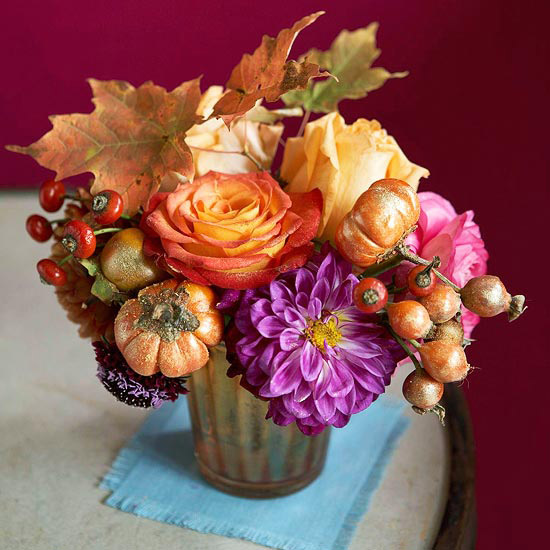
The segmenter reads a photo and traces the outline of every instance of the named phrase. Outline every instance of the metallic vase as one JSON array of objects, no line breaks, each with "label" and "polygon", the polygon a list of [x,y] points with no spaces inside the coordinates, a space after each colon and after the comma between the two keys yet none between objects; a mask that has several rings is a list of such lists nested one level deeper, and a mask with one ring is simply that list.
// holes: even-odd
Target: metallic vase
[{"label": "metallic vase", "polygon": [[330,433],[330,428],[317,436],[304,436],[294,424],[284,427],[277,426],[270,420],[265,420],[268,404],[254,396],[239,385],[239,377],[228,378],[226,374],[228,367],[225,347],[219,346],[211,350],[210,360],[205,367],[193,373],[188,384],[191,393],[187,396],[192,423],[196,457],[202,474],[207,481],[222,491],[248,497],[270,497],[284,495],[297,491],[312,482],[320,473],[324,465]]}]

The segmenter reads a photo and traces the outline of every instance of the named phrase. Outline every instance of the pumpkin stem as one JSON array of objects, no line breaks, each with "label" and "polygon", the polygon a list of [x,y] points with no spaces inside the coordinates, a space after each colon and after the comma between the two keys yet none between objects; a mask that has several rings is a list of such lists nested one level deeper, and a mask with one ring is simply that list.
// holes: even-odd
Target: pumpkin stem
[{"label": "pumpkin stem", "polygon": [[187,309],[184,305],[188,300],[188,294],[185,292],[175,292],[169,289],[165,289],[158,294],[145,294],[139,297],[139,302],[142,308],[142,312],[139,318],[136,322],[136,327],[140,328],[146,331],[157,333],[162,339],[168,342],[172,342],[178,338],[182,332],[193,332],[199,328],[200,322],[196,316]]},{"label": "pumpkin stem", "polygon": [[151,318],[155,320],[159,320],[163,322],[168,322],[173,316],[173,309],[171,305],[167,303],[160,303],[155,305],[152,313]]}]

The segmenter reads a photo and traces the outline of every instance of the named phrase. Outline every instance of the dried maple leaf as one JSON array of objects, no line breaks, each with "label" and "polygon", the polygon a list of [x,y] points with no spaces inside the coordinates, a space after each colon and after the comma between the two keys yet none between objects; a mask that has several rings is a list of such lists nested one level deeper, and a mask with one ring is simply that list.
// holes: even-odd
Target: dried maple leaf
[{"label": "dried maple leaf", "polygon": [[326,68],[336,78],[321,82],[311,83],[308,88],[302,91],[291,91],[281,98],[285,103],[292,106],[301,105],[309,111],[326,113],[336,110],[339,101],[346,98],[353,99],[365,97],[368,92],[378,89],[390,78],[401,78],[409,74],[405,72],[391,73],[381,67],[372,67],[373,62],[379,57],[381,51],[376,46],[376,34],[378,27],[378,23],[372,23],[366,27],[354,31],[342,30],[333,42],[329,50],[325,52],[313,49],[306,53],[303,57]]},{"label": "dried maple leaf", "polygon": [[211,117],[221,117],[229,125],[231,121],[253,108],[257,100],[263,98],[269,102],[274,102],[287,92],[293,90],[306,88],[311,78],[331,75],[326,72],[321,72],[318,64],[309,62],[306,58],[299,62],[287,60],[292,45],[299,32],[312,23],[325,12],[320,11],[299,20],[289,29],[283,29],[275,38],[264,35],[261,45],[251,54],[245,54],[239,63],[233,70],[226,86],[228,90],[215,105]]},{"label": "dried maple leaf", "polygon": [[194,175],[192,155],[184,140],[186,131],[201,119],[195,114],[200,98],[199,79],[186,82],[169,92],[149,81],[136,88],[124,81],[101,81],[90,78],[89,82],[93,92],[95,108],[91,114],[69,114],[49,117],[54,127],[39,140],[28,147],[8,146],[9,150],[30,155],[41,165],[57,172],[57,180],[85,172],[92,172],[96,178],[91,190],[93,194],[105,189],[117,190],[124,199],[126,213],[133,214],[141,207],[145,206],[149,198],[159,187],[162,177],[170,172],[176,172],[190,178]]}]

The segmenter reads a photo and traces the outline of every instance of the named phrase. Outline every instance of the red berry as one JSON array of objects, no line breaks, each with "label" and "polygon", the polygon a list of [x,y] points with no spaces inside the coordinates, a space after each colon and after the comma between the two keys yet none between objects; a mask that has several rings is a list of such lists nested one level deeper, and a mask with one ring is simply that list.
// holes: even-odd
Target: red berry
[{"label": "red berry", "polygon": [[451,319],[444,323],[435,325],[428,335],[428,339],[433,340],[444,340],[462,345],[464,340],[464,330],[461,322],[454,319]]},{"label": "red berry", "polygon": [[52,286],[62,286],[66,284],[67,280],[66,272],[51,259],[42,259],[37,264],[37,270],[43,283],[54,285]]},{"label": "red berry", "polygon": [[449,286],[443,283],[438,283],[430,295],[419,298],[419,301],[427,310],[432,321],[437,324],[446,322],[452,318],[460,311],[461,305],[460,295]]},{"label": "red berry", "polygon": [[432,325],[428,312],[419,302],[409,300],[390,304],[387,309],[388,313],[389,322],[392,328],[397,334],[403,338],[412,339],[422,338],[426,336]]},{"label": "red berry", "polygon": [[73,254],[76,258],[88,258],[93,254],[96,248],[96,238],[93,229],[87,224],[80,220],[73,220],[64,225],[61,243],[69,253]]},{"label": "red berry", "polygon": [[52,180],[50,180],[43,183],[40,188],[39,195],[39,202],[43,209],[48,212],[54,212],[59,210],[63,204],[65,193],[65,187],[63,183]]},{"label": "red berry", "polygon": [[92,212],[96,222],[102,225],[106,225],[111,224],[118,220],[123,212],[124,205],[122,197],[118,192],[111,190],[105,190],[95,195],[92,204]]},{"label": "red berry", "polygon": [[383,308],[386,304],[388,300],[388,294],[386,286],[378,279],[369,277],[361,280],[355,287],[353,291],[353,296],[354,302],[357,308],[366,313],[375,313]]},{"label": "red berry", "polygon": [[416,296],[425,296],[430,295],[437,283],[437,279],[432,269],[427,270],[425,266],[420,265],[413,268],[409,273],[407,279],[407,285],[411,293]]},{"label": "red berry", "polygon": [[509,320],[512,321],[521,315],[526,308],[524,307],[525,297],[522,295],[511,296],[506,289],[504,285],[498,277],[489,275],[483,275],[469,280],[460,292],[463,304],[466,308],[482,317],[492,317],[504,311],[508,312]]},{"label": "red berry", "polygon": [[35,240],[39,242],[45,242],[52,236],[53,232],[50,224],[48,220],[42,216],[34,214],[27,218],[26,225],[26,229],[29,235]]},{"label": "red berry", "polygon": [[436,380],[442,383],[456,382],[464,379],[470,370],[464,351],[461,345],[445,340],[438,340],[424,343],[419,350],[423,365],[428,374]]},{"label": "red berry", "polygon": [[405,398],[410,403],[415,406],[422,409],[430,409],[438,403],[443,395],[444,391],[444,387],[442,383],[437,381],[430,376],[424,369],[418,371],[416,370],[408,375],[403,384],[403,394]]}]

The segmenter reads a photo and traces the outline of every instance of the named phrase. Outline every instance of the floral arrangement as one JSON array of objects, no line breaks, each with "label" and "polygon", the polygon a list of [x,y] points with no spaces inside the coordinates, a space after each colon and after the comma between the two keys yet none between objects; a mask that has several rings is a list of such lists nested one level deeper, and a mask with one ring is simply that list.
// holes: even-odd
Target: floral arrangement
[{"label": "floral arrangement", "polygon": [[[344,427],[352,415],[366,409],[386,388],[398,363],[407,357],[416,367],[405,380],[402,393],[418,413],[445,414],[440,403],[445,383],[462,381],[470,370],[464,350],[479,319],[507,312],[512,321],[524,311],[524,297],[510,295],[498,277],[486,275],[487,253],[471,211],[458,215],[449,202],[433,192],[416,193],[419,182],[429,171],[409,161],[397,143],[376,120],[359,119],[348,125],[337,109],[340,100],[364,97],[390,79],[407,76],[371,66],[381,53],[376,46],[376,24],[339,34],[327,52],[312,49],[295,61],[287,59],[296,35],[320,16],[322,12],[305,17],[273,38],[266,35],[254,53],[244,55],[224,87],[213,86],[201,93],[199,79],[187,81],[170,92],[148,81],[137,88],[126,82],[90,80],[95,108],[92,113],[51,117],[53,129],[29,147],[9,146],[10,150],[29,155],[58,175],[40,187],[40,204],[48,213],[64,209],[60,219],[49,220],[35,213],[25,223],[30,236],[41,243],[53,239],[51,254],[36,265],[42,281],[54,286],[59,301],[80,328],[80,336],[93,340],[100,382],[120,401],[137,407],[157,407],[186,393],[185,378],[207,364],[211,348],[225,342],[229,364],[228,377],[239,376],[242,387],[269,403],[267,417],[282,426],[295,422],[304,435],[317,435],[328,426]],[[87,171],[94,175],[90,188],[68,191],[62,180]],[[283,138],[284,119],[303,116],[297,136]],[[279,169],[272,168],[279,146],[283,151]],[[263,106],[280,100],[285,104],[274,110]]]}]

